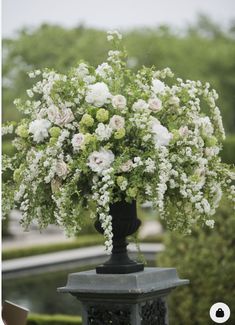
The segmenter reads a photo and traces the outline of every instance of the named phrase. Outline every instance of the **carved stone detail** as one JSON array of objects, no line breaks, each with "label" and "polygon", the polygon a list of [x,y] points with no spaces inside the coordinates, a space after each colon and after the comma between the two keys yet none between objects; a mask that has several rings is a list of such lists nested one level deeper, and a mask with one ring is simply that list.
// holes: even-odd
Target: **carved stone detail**
[{"label": "carved stone detail", "polygon": [[167,309],[166,308],[166,303],[160,298],[156,300],[149,300],[141,304],[140,307],[141,325],[167,325],[166,320]]},{"label": "carved stone detail", "polygon": [[117,305],[113,306],[113,305],[108,306],[98,305],[89,306],[89,307],[87,311],[88,321],[88,325],[131,325],[131,307],[129,306]]}]

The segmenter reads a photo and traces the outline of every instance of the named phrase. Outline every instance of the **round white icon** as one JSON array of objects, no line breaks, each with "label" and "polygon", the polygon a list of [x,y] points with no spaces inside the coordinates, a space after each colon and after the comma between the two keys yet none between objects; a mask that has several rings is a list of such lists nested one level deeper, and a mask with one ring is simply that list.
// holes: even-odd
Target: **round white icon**
[{"label": "round white icon", "polygon": [[221,302],[217,302],[211,306],[209,314],[210,314],[210,318],[216,323],[225,323],[230,317],[230,308],[226,304]]}]

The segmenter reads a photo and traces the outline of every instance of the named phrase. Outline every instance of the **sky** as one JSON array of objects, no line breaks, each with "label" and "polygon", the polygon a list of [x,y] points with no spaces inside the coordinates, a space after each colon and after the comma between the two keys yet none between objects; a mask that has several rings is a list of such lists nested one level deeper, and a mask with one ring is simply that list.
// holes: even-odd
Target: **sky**
[{"label": "sky", "polygon": [[105,29],[126,29],[136,27],[152,27],[161,24],[170,24],[177,27],[182,27],[189,23],[194,22],[198,13],[206,14],[214,20],[222,25],[227,26],[230,21],[235,18],[235,0],[135,0],[2,0],[2,31],[3,37],[9,37],[14,36],[15,32],[19,29],[26,26],[31,27],[35,27],[43,23],[59,24],[66,27],[73,27],[82,24],[89,27],[93,27]]}]

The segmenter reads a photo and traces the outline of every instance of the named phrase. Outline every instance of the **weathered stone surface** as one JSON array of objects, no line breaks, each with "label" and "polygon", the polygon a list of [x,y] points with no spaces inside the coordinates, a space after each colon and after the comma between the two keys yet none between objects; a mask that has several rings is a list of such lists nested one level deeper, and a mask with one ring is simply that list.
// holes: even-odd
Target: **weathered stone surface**
[{"label": "weathered stone surface", "polygon": [[188,284],[190,281],[183,279],[179,279],[175,268],[145,268],[144,272],[139,272],[128,274],[96,274],[95,270],[69,274],[68,281],[66,286],[58,289],[59,292],[100,293],[107,294],[111,293],[122,294],[134,293],[138,294],[153,291],[157,291],[171,289],[179,286]]}]

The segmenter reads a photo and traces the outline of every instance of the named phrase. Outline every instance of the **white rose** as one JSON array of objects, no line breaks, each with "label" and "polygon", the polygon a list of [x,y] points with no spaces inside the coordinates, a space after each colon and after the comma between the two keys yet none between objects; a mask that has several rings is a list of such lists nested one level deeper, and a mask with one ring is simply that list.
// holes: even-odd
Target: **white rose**
[{"label": "white rose", "polygon": [[68,171],[68,169],[66,163],[62,160],[60,161],[58,161],[56,165],[56,173],[59,177],[63,177],[67,175]]},{"label": "white rose", "polygon": [[179,131],[179,135],[182,137],[184,137],[188,135],[189,134],[189,130],[187,126],[184,126],[180,127]]},{"label": "white rose", "polygon": [[102,123],[99,123],[95,131],[96,134],[98,139],[102,141],[103,140],[108,140],[111,136],[112,132],[112,128],[109,126]]},{"label": "white rose", "polygon": [[59,114],[59,110],[55,105],[51,105],[48,109],[48,118],[50,121],[54,123],[56,119]]},{"label": "white rose", "polygon": [[132,109],[136,111],[148,109],[149,106],[148,103],[147,104],[144,100],[140,99],[138,101],[133,104]]},{"label": "white rose", "polygon": [[149,107],[149,109],[153,111],[153,112],[157,112],[161,110],[162,108],[162,102],[159,98],[155,97],[156,98],[153,98],[148,101]]},{"label": "white rose", "polygon": [[130,160],[126,161],[126,162],[122,164],[121,169],[121,171],[126,172],[130,171],[133,167],[133,163],[132,160]]},{"label": "white rose", "polygon": [[126,106],[126,104],[127,102],[125,97],[121,95],[115,95],[114,97],[113,95],[112,102],[113,107],[121,110],[125,108]]},{"label": "white rose", "polygon": [[158,122],[152,121],[152,133],[154,134],[155,144],[156,147],[165,146],[167,146],[169,143],[172,137],[172,135],[168,130],[167,128],[160,124],[158,120],[156,121]]},{"label": "white rose", "polygon": [[100,82],[96,83],[87,87],[87,91],[85,99],[88,103],[93,104],[98,107],[100,107],[104,105],[108,100],[111,96],[107,85],[103,82]]},{"label": "white rose", "polygon": [[72,111],[70,110],[72,109],[67,108],[65,109],[64,109],[56,116],[55,123],[56,124],[60,126],[63,126],[68,124],[74,120],[74,116]]},{"label": "white rose", "polygon": [[118,115],[114,115],[110,120],[109,125],[113,130],[118,130],[124,128],[125,124],[125,119],[122,117]]},{"label": "white rose", "polygon": [[152,79],[152,90],[155,94],[163,92],[165,88],[165,84],[161,81],[157,79]]},{"label": "white rose", "polygon": [[73,137],[71,142],[72,142],[73,149],[74,151],[78,151],[84,143],[85,139],[85,136],[81,133],[77,133],[79,134],[75,134]]},{"label": "white rose", "polygon": [[32,133],[33,135],[33,140],[38,143],[44,141],[44,139],[48,137],[49,136],[48,131],[49,127],[50,129],[51,123],[46,119],[39,119],[32,121],[29,125],[29,133]]},{"label": "white rose", "polygon": [[114,155],[111,150],[106,150],[103,148],[102,147],[99,151],[95,151],[89,155],[87,164],[91,169],[93,171],[99,173],[103,171],[104,170],[108,169],[114,160]]}]

